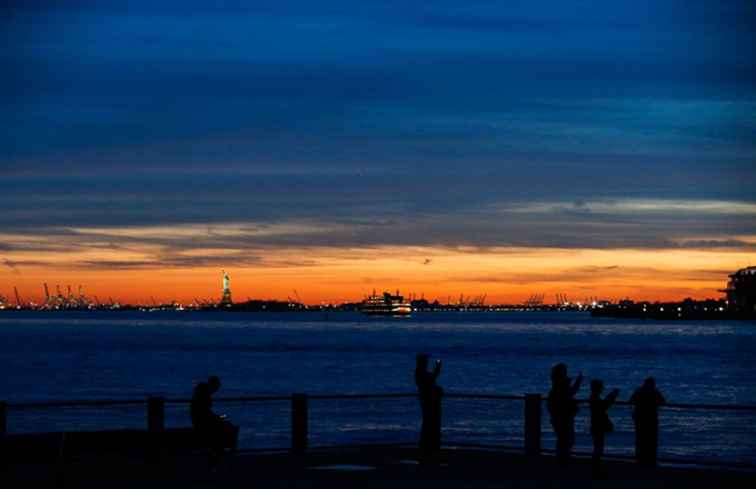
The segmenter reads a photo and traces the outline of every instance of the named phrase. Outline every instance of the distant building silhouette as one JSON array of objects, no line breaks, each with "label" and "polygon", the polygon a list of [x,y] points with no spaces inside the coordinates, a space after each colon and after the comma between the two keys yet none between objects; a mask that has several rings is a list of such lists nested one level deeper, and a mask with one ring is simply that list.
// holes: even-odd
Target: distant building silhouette
[{"label": "distant building silhouette", "polygon": [[739,270],[729,276],[730,279],[726,288],[721,291],[727,294],[728,308],[734,311],[743,313],[752,314],[756,313],[756,266],[750,266]]}]

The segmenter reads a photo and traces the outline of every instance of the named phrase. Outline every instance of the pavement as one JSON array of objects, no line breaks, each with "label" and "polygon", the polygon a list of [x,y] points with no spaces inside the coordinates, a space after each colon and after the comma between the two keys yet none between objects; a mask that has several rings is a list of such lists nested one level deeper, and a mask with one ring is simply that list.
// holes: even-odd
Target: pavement
[{"label": "pavement", "polygon": [[107,456],[93,456],[49,464],[15,463],[4,467],[0,486],[7,489],[38,487],[63,488],[164,489],[247,488],[354,488],[424,489],[469,488],[581,488],[756,487],[756,471],[709,469],[697,467],[662,467],[652,470],[643,470],[630,461],[606,461],[601,475],[594,474],[589,459],[575,458],[567,469],[560,469],[552,456],[528,457],[520,453],[469,449],[444,449],[430,465],[418,464],[416,450],[409,448],[387,447],[312,450],[305,456],[293,456],[287,453],[239,454],[228,455],[218,467],[211,469],[207,456],[200,454],[164,456],[158,461],[147,462],[143,459]]}]

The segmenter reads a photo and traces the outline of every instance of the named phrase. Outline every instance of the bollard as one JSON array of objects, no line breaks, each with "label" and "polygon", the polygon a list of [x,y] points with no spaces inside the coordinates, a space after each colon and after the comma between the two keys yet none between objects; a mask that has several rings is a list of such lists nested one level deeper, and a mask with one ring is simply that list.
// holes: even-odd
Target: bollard
[{"label": "bollard", "polygon": [[292,427],[291,431],[292,437],[292,441],[291,450],[294,455],[304,455],[307,449],[308,429],[308,401],[307,394],[300,393],[296,393],[292,395]]},{"label": "bollard", "polygon": [[524,416],[525,424],[525,454],[531,456],[536,456],[540,454],[541,450],[541,401],[542,399],[540,394],[525,394]]},{"label": "bollard", "polygon": [[0,436],[4,436],[7,432],[7,403],[3,401],[0,401]]},{"label": "bollard", "polygon": [[161,456],[162,442],[161,437],[165,424],[165,398],[154,396],[147,399],[147,412],[148,418],[147,422],[148,434],[147,438],[149,445],[146,449],[146,454],[149,461],[154,462],[158,462]]}]

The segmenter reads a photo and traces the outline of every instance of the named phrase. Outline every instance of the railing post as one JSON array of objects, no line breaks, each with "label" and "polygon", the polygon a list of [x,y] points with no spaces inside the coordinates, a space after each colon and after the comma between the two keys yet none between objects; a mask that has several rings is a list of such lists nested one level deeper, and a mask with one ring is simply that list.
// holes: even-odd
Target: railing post
[{"label": "railing post", "polygon": [[162,441],[161,436],[165,426],[165,398],[157,396],[152,396],[147,398],[147,407],[148,421],[147,425],[148,431],[148,440],[149,446],[146,447],[148,459],[152,461],[159,461],[161,453]]},{"label": "railing post", "polygon": [[4,401],[0,401],[0,437],[5,435],[7,432],[7,403]]},{"label": "railing post", "polygon": [[524,416],[525,440],[525,449],[526,455],[533,456],[539,455],[541,451],[541,394],[525,394]]},{"label": "railing post", "polygon": [[4,471],[6,467],[7,457],[6,446],[4,438],[7,432],[7,405],[5,401],[0,401],[0,469]]},{"label": "railing post", "polygon": [[308,433],[308,399],[307,394],[301,393],[296,393],[292,395],[292,427],[291,431],[292,437],[292,443],[291,450],[294,455],[304,455],[307,449]]}]

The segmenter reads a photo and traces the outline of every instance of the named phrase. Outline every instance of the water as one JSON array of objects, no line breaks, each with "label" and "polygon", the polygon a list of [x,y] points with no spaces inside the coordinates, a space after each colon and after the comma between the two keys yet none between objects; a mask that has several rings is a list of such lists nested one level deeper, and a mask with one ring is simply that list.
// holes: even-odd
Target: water
[{"label": "water", "polygon": [[[625,400],[647,375],[653,375],[670,403],[756,404],[756,325],[752,322],[667,322],[597,319],[578,313],[427,313],[408,318],[370,318],[348,313],[315,314],[173,313],[9,313],[0,314],[0,393],[9,402],[54,399],[132,399],[155,395],[190,398],[193,384],[215,373],[223,379],[223,395],[412,392],[415,353],[423,350],[444,361],[440,382],[448,392],[519,394],[548,391],[549,368],[559,360],[569,364],[572,376],[582,369],[587,379],[580,397],[587,397],[587,383],[593,376],[602,378],[608,388],[619,387]],[[415,399],[366,401],[310,401],[311,445],[377,442],[412,442],[417,439],[418,409]],[[666,409],[662,416],[661,456],[756,462],[756,414]],[[475,401],[447,399],[444,405],[444,438],[447,442],[522,445],[522,403],[517,401]],[[127,407],[10,410],[9,432],[144,427],[144,406]],[[290,441],[289,402],[220,403],[215,407],[242,425],[241,442],[244,447],[287,447]],[[628,407],[616,406],[611,412],[617,431],[608,438],[608,453],[632,454],[632,424]],[[186,405],[168,405],[166,424],[172,427],[189,425]],[[578,449],[590,447],[585,406],[577,418]],[[548,419],[544,419],[544,445],[553,446]]]}]

